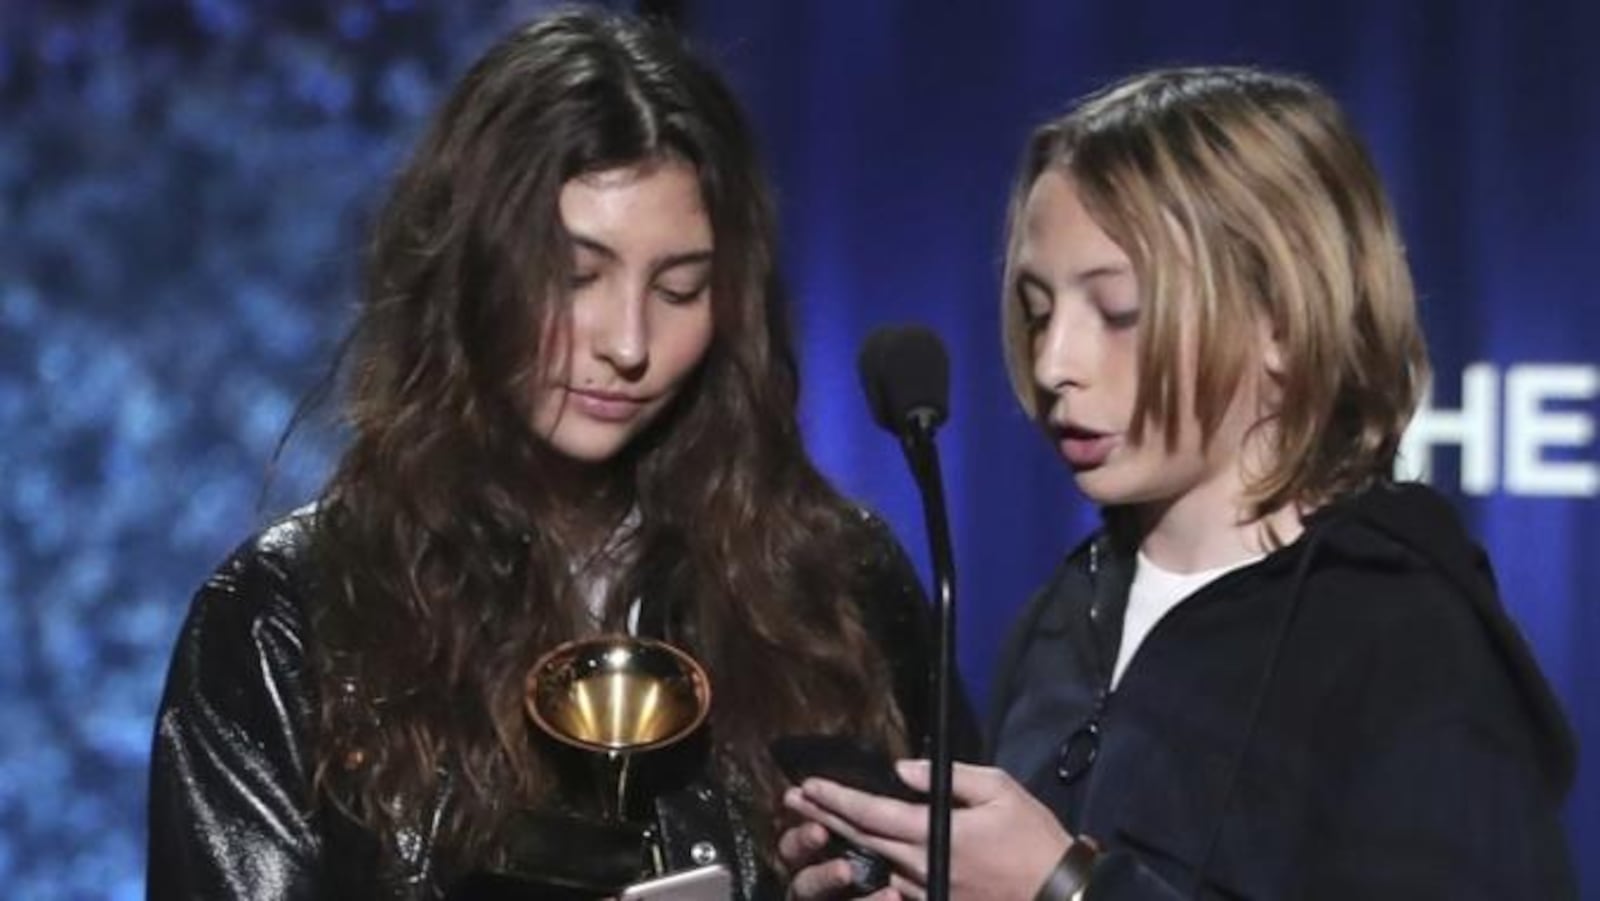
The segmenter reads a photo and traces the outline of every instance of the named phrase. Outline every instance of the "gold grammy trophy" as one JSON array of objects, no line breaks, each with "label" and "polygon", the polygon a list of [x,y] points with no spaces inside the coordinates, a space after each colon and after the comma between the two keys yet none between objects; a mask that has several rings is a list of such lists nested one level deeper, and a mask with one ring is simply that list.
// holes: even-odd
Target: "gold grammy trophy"
[{"label": "gold grammy trophy", "polygon": [[665,867],[652,827],[629,821],[630,770],[637,754],[666,747],[692,734],[710,711],[710,682],[702,666],[683,650],[661,641],[614,634],[564,643],[541,657],[530,670],[525,683],[525,707],[533,723],[555,740],[592,756],[600,801],[599,820],[571,827],[594,831],[585,844],[638,849],[638,868],[624,883],[646,876],[659,876]]}]

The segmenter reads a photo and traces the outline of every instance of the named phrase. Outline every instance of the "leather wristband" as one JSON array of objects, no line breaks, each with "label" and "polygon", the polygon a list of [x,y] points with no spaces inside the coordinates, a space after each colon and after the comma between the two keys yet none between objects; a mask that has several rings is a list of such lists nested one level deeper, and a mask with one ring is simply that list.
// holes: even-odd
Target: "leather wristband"
[{"label": "leather wristband", "polygon": [[1050,873],[1036,895],[1034,901],[1080,901],[1088,885],[1100,853],[1086,837],[1079,837],[1071,843]]}]

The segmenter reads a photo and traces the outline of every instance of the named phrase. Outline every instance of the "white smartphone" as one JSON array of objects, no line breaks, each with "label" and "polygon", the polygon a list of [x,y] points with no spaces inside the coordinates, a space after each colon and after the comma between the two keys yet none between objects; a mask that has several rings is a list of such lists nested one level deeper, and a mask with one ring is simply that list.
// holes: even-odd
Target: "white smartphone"
[{"label": "white smartphone", "polygon": [[619,901],[728,901],[732,896],[732,880],[730,872],[723,864],[717,863],[691,869],[670,873],[628,886],[618,896]]}]

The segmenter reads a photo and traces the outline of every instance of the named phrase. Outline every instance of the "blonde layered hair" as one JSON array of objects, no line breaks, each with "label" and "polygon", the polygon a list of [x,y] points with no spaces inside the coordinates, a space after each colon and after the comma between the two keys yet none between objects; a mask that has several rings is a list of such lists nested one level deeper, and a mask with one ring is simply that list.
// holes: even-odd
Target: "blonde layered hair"
[{"label": "blonde layered hair", "polygon": [[[1157,70],[1113,84],[1037,130],[1030,140],[1011,202],[1002,320],[1007,361],[1014,391],[1030,414],[1039,416],[1041,395],[1032,380],[1032,337],[1014,285],[1023,207],[1038,176],[1053,169],[1071,178],[1090,216],[1130,256],[1142,293],[1138,356],[1139,387],[1130,432],[1136,441],[1151,423],[1175,444],[1185,398],[1192,397],[1204,442],[1213,436],[1249,367],[1261,364],[1255,336],[1268,326],[1282,356],[1271,423],[1271,461],[1250,486],[1250,499],[1258,516],[1292,504],[1319,504],[1390,476],[1401,436],[1429,373],[1415,310],[1413,287],[1394,216],[1371,159],[1334,101],[1312,83],[1292,77],[1237,67]],[[1196,356],[1192,395],[1182,385],[1186,333]]]}]

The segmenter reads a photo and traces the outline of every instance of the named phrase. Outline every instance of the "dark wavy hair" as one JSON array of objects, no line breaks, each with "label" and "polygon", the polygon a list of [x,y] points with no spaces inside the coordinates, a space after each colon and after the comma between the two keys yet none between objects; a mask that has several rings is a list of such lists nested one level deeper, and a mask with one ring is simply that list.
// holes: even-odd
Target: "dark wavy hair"
[{"label": "dark wavy hair", "polygon": [[612,474],[621,509],[638,511],[630,572],[611,592],[607,617],[615,625],[635,592],[674,598],[675,640],[707,666],[716,696],[709,726],[714,769],[745,793],[757,833],[770,848],[782,783],[764,747],[785,732],[829,731],[904,750],[904,720],[891,698],[888,667],[870,645],[855,598],[866,592],[866,569],[856,564],[866,522],[828,486],[804,453],[796,419],[797,381],[775,268],[773,214],[743,118],[723,82],[664,29],[609,14],[569,10],[538,20],[495,45],[460,81],[400,178],[374,231],[363,308],[342,360],[351,441],[327,488],[314,531],[322,581],[313,621],[321,705],[317,787],[389,842],[419,822],[448,777],[452,802],[440,816],[436,846],[453,867],[493,864],[510,811],[551,801],[557,785],[557,754],[524,718],[523,678],[539,654],[592,628],[570,570],[565,530],[573,512],[557,457],[532,430],[530,406],[543,332],[562,312],[573,252],[557,211],[562,185],[578,175],[671,158],[696,170],[715,238],[711,288],[715,338],[698,370],[668,413],[630,446]]}]

